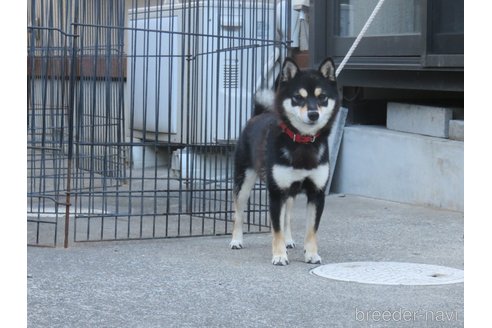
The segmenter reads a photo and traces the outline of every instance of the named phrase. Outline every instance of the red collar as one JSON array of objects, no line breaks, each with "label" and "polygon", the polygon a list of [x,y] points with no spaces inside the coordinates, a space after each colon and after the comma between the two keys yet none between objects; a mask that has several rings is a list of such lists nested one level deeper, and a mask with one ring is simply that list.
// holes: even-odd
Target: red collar
[{"label": "red collar", "polygon": [[295,133],[290,129],[288,127],[283,121],[280,121],[279,125],[283,132],[289,136],[294,142],[303,144],[310,143],[314,142],[319,135],[319,134],[313,135],[315,136],[305,135],[300,135]]}]

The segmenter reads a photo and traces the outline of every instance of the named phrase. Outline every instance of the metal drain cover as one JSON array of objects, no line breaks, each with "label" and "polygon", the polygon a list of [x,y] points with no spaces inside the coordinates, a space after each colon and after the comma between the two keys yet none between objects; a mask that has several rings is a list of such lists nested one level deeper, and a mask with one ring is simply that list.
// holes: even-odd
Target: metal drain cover
[{"label": "metal drain cover", "polygon": [[460,283],[464,281],[464,270],[441,266],[415,263],[389,262],[347,262],[322,265],[311,270],[312,274],[322,277],[336,280],[372,284],[395,285],[430,285]]}]

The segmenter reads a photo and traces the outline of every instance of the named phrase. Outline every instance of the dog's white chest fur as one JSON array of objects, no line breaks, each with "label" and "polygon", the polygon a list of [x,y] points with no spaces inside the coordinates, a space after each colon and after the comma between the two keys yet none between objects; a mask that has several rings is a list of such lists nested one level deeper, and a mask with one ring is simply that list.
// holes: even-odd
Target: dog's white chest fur
[{"label": "dog's white chest fur", "polygon": [[308,178],[313,182],[318,189],[322,189],[325,185],[328,179],[329,175],[329,166],[327,162],[326,164],[320,165],[317,168],[309,170],[303,169],[296,169],[288,166],[280,165],[274,165],[272,169],[272,174],[275,182],[280,188],[284,189],[288,188],[295,182],[299,182],[303,181]]}]

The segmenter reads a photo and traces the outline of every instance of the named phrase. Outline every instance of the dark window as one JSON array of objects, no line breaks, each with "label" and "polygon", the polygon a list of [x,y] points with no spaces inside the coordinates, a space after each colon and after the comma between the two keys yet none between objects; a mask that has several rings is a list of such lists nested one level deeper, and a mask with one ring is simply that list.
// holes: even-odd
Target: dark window
[{"label": "dark window", "polygon": [[433,0],[429,2],[429,16],[428,21],[430,36],[428,53],[436,54],[464,54],[464,0]]},{"label": "dark window", "polygon": [[[421,35],[421,19],[420,0],[391,0],[384,3],[370,27],[356,52],[354,56],[386,56],[390,55],[401,56],[415,56],[420,55],[418,47]],[[379,0],[337,0],[331,9],[336,22],[333,31],[332,48],[336,56],[343,56],[347,51],[363,27]]]},{"label": "dark window", "polygon": [[[419,7],[420,0],[392,0],[384,4],[381,8],[377,18],[373,22],[365,36],[385,36],[400,35],[419,34],[421,26]],[[340,0],[338,4],[338,12],[339,16],[338,25],[339,27],[337,35],[344,37],[356,37],[377,4],[379,0]]]},{"label": "dark window", "polygon": [[[445,91],[463,91],[464,45],[464,0],[386,0],[339,77],[339,81],[341,85]],[[310,59],[313,64],[320,63],[328,54],[339,65],[380,0],[336,0],[330,1],[312,0],[310,17]]]}]

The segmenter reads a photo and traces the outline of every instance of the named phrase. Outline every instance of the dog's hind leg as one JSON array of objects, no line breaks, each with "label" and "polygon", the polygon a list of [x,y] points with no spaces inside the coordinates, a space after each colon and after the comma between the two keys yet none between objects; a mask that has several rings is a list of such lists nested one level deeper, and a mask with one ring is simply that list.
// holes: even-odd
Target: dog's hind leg
[{"label": "dog's hind leg", "polygon": [[244,211],[246,208],[250,193],[254,186],[256,181],[257,175],[253,169],[246,169],[241,172],[238,172],[235,178],[234,187],[234,193],[233,197],[234,201],[234,226],[232,235],[232,239],[229,245],[231,249],[241,249],[243,246],[243,223]]},{"label": "dog's hind leg", "polygon": [[285,235],[286,247],[289,249],[295,248],[295,243],[292,237],[291,226],[291,219],[292,209],[294,201],[294,197],[289,197],[286,201],[284,207],[285,205]]}]

